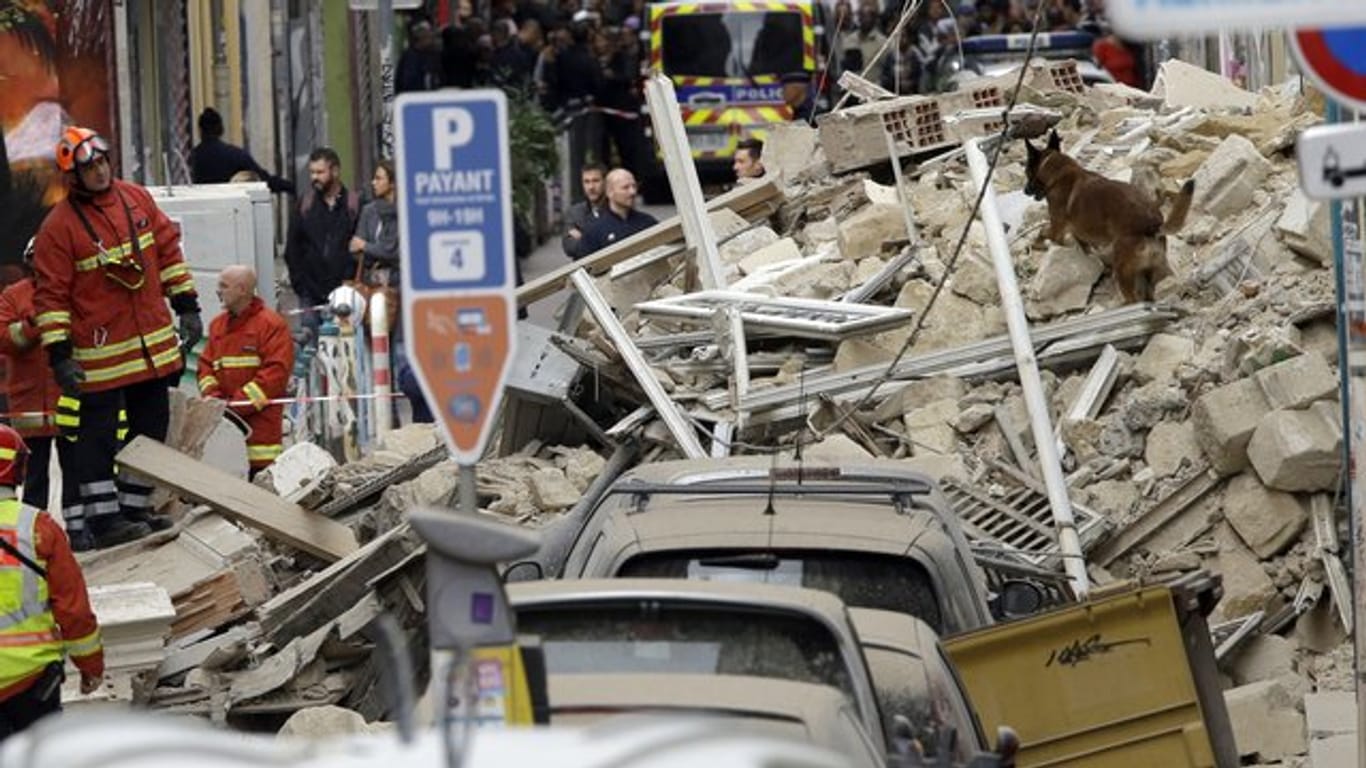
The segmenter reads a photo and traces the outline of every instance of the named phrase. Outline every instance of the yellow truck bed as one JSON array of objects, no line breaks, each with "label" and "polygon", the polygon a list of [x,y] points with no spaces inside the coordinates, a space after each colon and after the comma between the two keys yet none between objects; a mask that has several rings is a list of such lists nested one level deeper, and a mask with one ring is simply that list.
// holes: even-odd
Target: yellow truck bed
[{"label": "yellow truck bed", "polygon": [[1222,590],[1217,579],[1202,573],[1193,578],[1162,586],[1128,586],[1061,609],[953,637],[944,643],[966,686],[988,734],[999,725],[1010,725],[1021,738],[1018,766],[1066,766],[1070,768],[1117,768],[1135,766],[1234,768],[1239,762],[1216,672],[1214,654],[1205,617]]}]

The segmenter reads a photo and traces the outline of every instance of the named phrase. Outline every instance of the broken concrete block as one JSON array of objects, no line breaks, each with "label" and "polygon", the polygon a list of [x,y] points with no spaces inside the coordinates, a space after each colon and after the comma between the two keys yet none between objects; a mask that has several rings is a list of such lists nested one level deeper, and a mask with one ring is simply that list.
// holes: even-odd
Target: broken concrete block
[{"label": "broken concrete block", "polygon": [[1194,205],[1198,209],[1220,218],[1237,216],[1252,204],[1254,195],[1261,187],[1272,167],[1249,140],[1237,133],[1226,138],[1196,171]]},{"label": "broken concrete block", "polygon": [[1354,733],[1357,729],[1357,716],[1355,694],[1351,691],[1318,691],[1304,696],[1304,708],[1309,736],[1316,737]]},{"label": "broken concrete block", "polygon": [[379,450],[400,455],[405,461],[434,449],[441,443],[442,437],[431,424],[409,424],[382,434],[378,442]]},{"label": "broken concrete block", "polygon": [[1307,513],[1300,501],[1293,495],[1268,488],[1252,473],[1245,472],[1232,478],[1226,490],[1224,503],[1225,517],[1243,542],[1260,558],[1266,559],[1281,553],[1297,540],[1308,518]]},{"label": "broken concrete block", "polygon": [[886,262],[880,257],[867,257],[857,262],[850,280],[851,287],[862,286],[878,274],[886,266]]},{"label": "broken concrete block", "polygon": [[1258,425],[1247,447],[1247,454],[1258,475],[1266,486],[1283,491],[1330,491],[1337,487],[1341,457],[1341,438],[1340,425],[1326,421],[1319,409],[1275,411],[1265,416]]},{"label": "broken concrete block", "polygon": [[360,714],[342,707],[331,705],[302,708],[288,718],[277,734],[281,737],[292,737],[319,740],[346,735],[370,732],[371,727]]},{"label": "broken concrete block", "polygon": [[854,265],[846,261],[827,261],[815,258],[810,258],[805,260],[796,262],[785,268],[778,268],[783,271],[771,284],[772,292],[778,296],[813,299],[834,299],[850,289]]},{"label": "broken concrete block", "polygon": [[1319,353],[1307,352],[1264,368],[1254,373],[1254,378],[1262,390],[1270,407],[1274,409],[1297,409],[1306,408],[1315,401],[1337,399],[1340,381]]},{"label": "broken concrete block", "polygon": [[1131,480],[1105,480],[1087,485],[1085,491],[1089,498],[1088,505],[1093,509],[1104,514],[1113,521],[1122,521],[1127,519],[1139,501],[1140,495],[1138,488]]},{"label": "broken concrete block", "polygon": [[966,253],[954,274],[951,286],[952,292],[985,306],[999,304],[999,288],[997,279],[993,266]]},{"label": "broken concrete block", "polygon": [[[947,348],[981,340],[990,334],[982,307],[949,291],[943,291],[934,303],[917,338],[916,347],[917,352]],[[930,283],[919,279],[906,281],[893,305],[903,308],[909,308],[918,314],[923,312],[934,289]],[[881,333],[873,337],[875,343],[895,352],[901,348],[910,332],[910,323],[907,327]]]},{"label": "broken concrete block", "polygon": [[803,174],[824,161],[824,152],[818,153],[818,130],[801,122],[774,124],[770,126],[761,157],[761,161],[767,173],[778,175],[784,182],[789,183],[800,179]]},{"label": "broken concrete block", "polygon": [[1304,768],[1337,768],[1341,766],[1358,766],[1358,740],[1355,733],[1331,736],[1311,741],[1308,762],[1304,764]]},{"label": "broken concrete block", "polygon": [[[1101,455],[1113,458],[1138,458],[1143,456],[1145,446],[1144,435],[1139,432],[1128,429],[1121,419],[1111,418],[1101,423],[1101,428],[1096,445]],[[1082,458],[1079,452],[1077,458]]]},{"label": "broken concrete block", "polygon": [[1086,253],[1075,247],[1052,247],[1047,253],[1028,289],[1027,313],[1031,319],[1044,319],[1070,311],[1086,308],[1089,303],[1092,288],[1103,272],[1104,266],[1097,257]]},{"label": "broken concrete block", "polygon": [[1198,441],[1212,467],[1221,474],[1230,475],[1248,467],[1247,446],[1262,417],[1271,409],[1260,388],[1253,379],[1242,379],[1205,393],[1195,401],[1191,414]]},{"label": "broken concrete block", "polygon": [[327,450],[311,442],[298,442],[285,449],[268,469],[270,483],[268,487],[281,497],[286,497],[311,483],[322,479],[337,466],[337,461]]},{"label": "broken concrete block", "polygon": [[1201,562],[1197,553],[1187,551],[1172,552],[1161,555],[1152,564],[1152,573],[1177,572],[1182,572],[1195,570],[1201,567]]},{"label": "broken concrete block", "polygon": [[1159,423],[1152,428],[1146,437],[1144,455],[1145,461],[1158,477],[1165,477],[1176,473],[1183,463],[1196,464],[1201,463],[1203,455],[1196,439],[1194,426],[1187,422],[1175,422],[1165,421]]},{"label": "broken concrete block", "polygon": [[876,203],[864,207],[840,223],[840,249],[845,258],[856,261],[881,254],[883,242],[907,239],[906,219],[900,206],[887,203]]},{"label": "broken concrete block", "polygon": [[571,507],[579,500],[580,493],[561,470],[551,467],[543,467],[537,469],[527,477],[536,504],[544,511],[556,510]]},{"label": "broken concrete block", "polygon": [[1275,224],[1275,230],[1285,245],[1298,255],[1327,267],[1333,265],[1333,251],[1330,222],[1331,206],[1324,202],[1310,200],[1297,187],[1284,201],[1284,211]]},{"label": "broken concrete block", "polygon": [[807,222],[801,233],[805,238],[805,242],[814,247],[823,243],[834,243],[838,245],[840,237],[839,221],[832,215],[821,219]]},{"label": "broken concrete block", "polygon": [[1293,325],[1268,327],[1256,326],[1247,329],[1232,337],[1225,347],[1222,374],[1224,378],[1230,380],[1250,375],[1266,367],[1300,356],[1304,351],[1299,330]]},{"label": "broken concrete block", "polygon": [[1161,65],[1151,93],[1156,97],[1161,98],[1168,107],[1175,109],[1186,107],[1217,109],[1251,109],[1257,105],[1257,96],[1239,87],[1225,77],[1177,59],[1169,59]]},{"label": "broken concrete block", "polygon": [[1063,441],[1068,450],[1074,455],[1079,463],[1084,464],[1102,455],[1101,446],[1106,423],[1096,420],[1065,420],[1060,423]]},{"label": "broken concrete block", "polygon": [[1332,600],[1321,600],[1296,620],[1293,636],[1302,648],[1320,654],[1326,654],[1338,648],[1349,639],[1348,633],[1342,626],[1338,616],[1338,611]]},{"label": "broken concrete block", "polygon": [[961,434],[969,434],[976,431],[984,426],[992,420],[994,415],[994,407],[984,403],[977,403],[969,406],[960,412],[951,425]]},{"label": "broken concrete block", "polygon": [[1297,646],[1295,642],[1274,634],[1267,634],[1252,638],[1238,653],[1232,664],[1233,677],[1238,686],[1262,681],[1273,680],[1285,675],[1294,674],[1294,663]]},{"label": "broken concrete block", "polygon": [[767,226],[759,226],[741,233],[719,246],[719,254],[723,263],[727,265],[736,265],[749,256],[777,242],[780,238],[774,230]]},{"label": "broken concrete block", "polygon": [[803,455],[806,459],[813,460],[828,461],[834,463],[865,460],[873,458],[872,454],[864,447],[843,433],[836,433],[828,436],[818,442],[803,448]]},{"label": "broken concrete block", "polygon": [[1287,686],[1281,679],[1258,682],[1238,687],[1224,693],[1230,721],[1233,727],[1235,741],[1241,756],[1257,755],[1262,761],[1267,762],[1302,754],[1307,750],[1304,715],[1299,712]]},{"label": "broken concrete block", "polygon": [[1160,333],[1152,336],[1142,352],[1135,360],[1133,375],[1141,385],[1157,380],[1173,378],[1178,367],[1194,358],[1196,349],[1194,340],[1170,334]]},{"label": "broken concrete block", "polygon": [[[894,353],[863,339],[855,339],[841,341],[837,348],[833,363],[833,371],[840,373],[873,365],[888,363],[894,356]],[[895,401],[896,397],[888,399]]]},{"label": "broken concrete block", "polygon": [[552,448],[557,454],[557,465],[562,467],[568,480],[582,493],[602,471],[606,464],[606,460],[592,449],[582,446],[567,448]]},{"label": "broken concrete block", "polygon": [[956,451],[957,437],[952,425],[959,412],[956,399],[941,399],[907,412],[903,418],[908,437],[914,444],[913,448],[916,453],[929,452],[940,454],[951,454]]},{"label": "broken concrete block", "polygon": [[1126,428],[1136,431],[1150,429],[1169,416],[1178,414],[1185,410],[1188,405],[1188,398],[1182,389],[1173,382],[1161,379],[1135,389],[1128,394],[1120,408],[1120,416]]},{"label": "broken concrete block", "polygon": [[1234,546],[1222,549],[1214,559],[1213,570],[1223,576],[1224,595],[1214,611],[1223,619],[1230,619],[1245,616],[1268,607],[1277,594],[1276,588],[1257,558],[1246,548]]},{"label": "broken concrete block", "polygon": [[740,259],[737,265],[741,275],[751,275],[763,267],[802,259],[802,253],[795,240],[789,237],[784,237]]},{"label": "broken concrete block", "polygon": [[932,402],[945,399],[961,400],[968,392],[964,380],[948,376],[935,376],[929,378],[912,380],[896,393],[882,401],[874,411],[874,419],[879,422],[883,422],[899,418],[909,411]]}]

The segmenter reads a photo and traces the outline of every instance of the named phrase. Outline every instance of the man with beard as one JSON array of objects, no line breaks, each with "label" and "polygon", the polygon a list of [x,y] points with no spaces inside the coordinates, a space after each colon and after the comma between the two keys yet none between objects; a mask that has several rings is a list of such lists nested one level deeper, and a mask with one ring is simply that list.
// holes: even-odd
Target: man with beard
[{"label": "man with beard", "polygon": [[[349,251],[350,240],[355,230],[360,211],[359,194],[346,189],[340,178],[340,160],[335,150],[328,147],[316,148],[309,156],[308,167],[311,188],[302,197],[293,215],[284,256],[288,270],[291,286],[298,298],[300,308],[315,307],[327,303],[329,294],[353,273],[354,262]],[[305,312],[302,316],[305,327],[315,329],[320,323],[316,312]]]}]

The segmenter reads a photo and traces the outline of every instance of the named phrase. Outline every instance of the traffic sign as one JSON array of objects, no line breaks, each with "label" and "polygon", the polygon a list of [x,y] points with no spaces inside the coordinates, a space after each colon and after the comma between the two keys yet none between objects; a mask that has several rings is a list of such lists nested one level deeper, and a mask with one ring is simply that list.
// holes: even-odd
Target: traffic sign
[{"label": "traffic sign", "polygon": [[1366,124],[1343,123],[1313,127],[1300,132],[1296,147],[1302,189],[1308,197],[1315,199],[1340,199],[1366,196]]},{"label": "traffic sign", "polygon": [[1344,106],[1359,111],[1366,110],[1366,27],[1329,29],[1300,29],[1291,35],[1292,45],[1303,72],[1330,96]]},{"label": "traffic sign", "polygon": [[1366,23],[1366,4],[1355,0],[1107,0],[1106,11],[1116,31],[1123,37],[1146,40],[1157,40],[1167,36],[1286,27],[1333,27]]},{"label": "traffic sign", "polygon": [[406,350],[428,403],[444,428],[451,451],[460,464],[473,464],[481,455],[496,416],[514,350],[515,307],[511,195],[506,97],[498,90],[448,91],[400,94],[395,104],[396,161],[403,314]]}]

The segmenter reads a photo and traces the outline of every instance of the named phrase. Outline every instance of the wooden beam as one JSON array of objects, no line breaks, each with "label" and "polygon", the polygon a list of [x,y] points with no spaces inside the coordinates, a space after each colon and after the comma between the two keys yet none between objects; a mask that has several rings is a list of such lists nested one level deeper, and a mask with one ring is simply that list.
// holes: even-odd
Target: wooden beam
[{"label": "wooden beam", "polygon": [[338,560],[357,549],[355,537],[349,528],[283,499],[268,491],[188,456],[145,436],[138,436],[117,454],[116,463],[174,491],[193,501],[209,505],[231,519],[264,532],[267,536],[330,562]]},{"label": "wooden beam", "polygon": [[[582,268],[594,276],[602,274],[614,266],[658,246],[667,245],[683,238],[682,218],[674,216],[613,245],[526,283],[517,289],[517,304],[523,306],[552,295],[566,286],[569,275]],[[769,179],[758,183],[742,185],[707,202],[707,211],[727,208],[743,216],[782,197],[782,193],[775,180]]]}]

